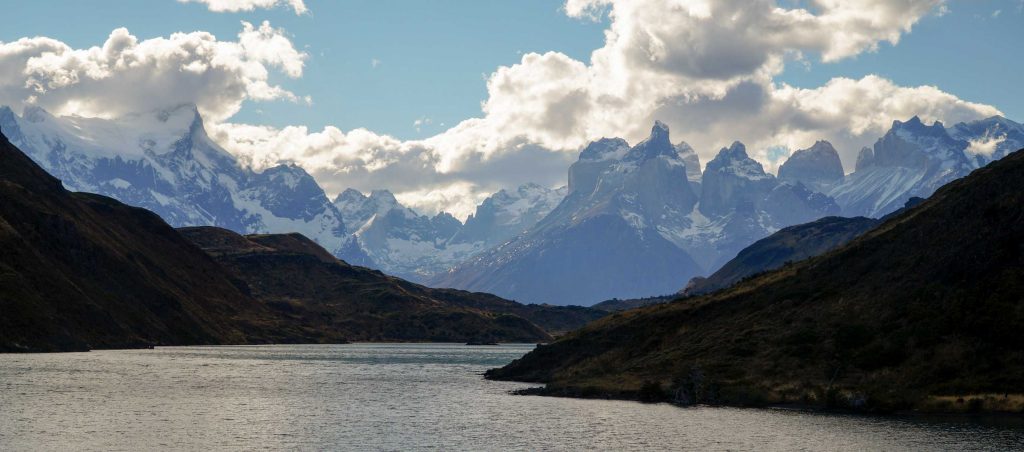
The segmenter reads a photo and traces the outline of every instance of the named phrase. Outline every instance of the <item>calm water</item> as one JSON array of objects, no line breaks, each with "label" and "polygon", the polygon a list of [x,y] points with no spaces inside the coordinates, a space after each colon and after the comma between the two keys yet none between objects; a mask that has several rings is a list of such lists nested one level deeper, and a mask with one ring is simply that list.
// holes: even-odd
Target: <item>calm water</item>
[{"label": "calm water", "polygon": [[667,405],[645,405],[628,402],[510,396],[507,392],[527,385],[482,380],[480,372],[521,356],[533,346],[470,347],[451,344],[359,344],[336,346],[187,347],[137,351],[105,351],[69,354],[0,355],[0,450],[77,449],[128,450],[155,449],[345,449],[368,450],[451,449],[472,450],[774,449],[779,450],[1006,450],[1024,448],[1024,431],[1017,421],[992,422],[819,415],[786,411],[715,408],[682,409]]}]

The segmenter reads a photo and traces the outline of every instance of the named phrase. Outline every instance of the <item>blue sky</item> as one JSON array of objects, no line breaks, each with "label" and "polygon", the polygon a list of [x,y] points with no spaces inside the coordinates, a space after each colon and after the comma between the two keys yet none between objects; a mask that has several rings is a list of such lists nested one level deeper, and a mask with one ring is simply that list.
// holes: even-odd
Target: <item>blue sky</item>
[{"label": "blue sky", "polygon": [[[11,41],[21,37],[41,35],[56,38],[80,49],[102,44],[112,29],[124,26],[141,39],[163,36],[179,31],[209,30],[221,39],[231,39],[240,31],[240,20],[256,23],[266,20],[288,32],[296,46],[310,55],[304,75],[299,81],[279,76],[271,78],[300,95],[313,96],[313,106],[279,102],[248,103],[234,120],[272,125],[305,124],[317,130],[330,123],[346,130],[361,127],[407,139],[429,136],[468,117],[480,116],[480,104],[486,97],[485,77],[500,66],[516,63],[524,52],[560,51],[578,59],[587,59],[591,51],[602,44],[605,24],[566,17],[558,0],[479,1],[449,0],[415,1],[348,0],[344,1],[306,1],[310,14],[298,16],[285,7],[236,13],[210,13],[203,4],[182,4],[172,0],[129,2],[109,1],[60,3],[61,14],[53,14],[53,4],[42,2],[19,2],[5,6],[9,16],[28,19],[9,22],[0,31],[0,41]],[[412,123],[421,117],[431,120],[417,132]]]},{"label": "blue sky", "polygon": [[778,80],[804,87],[819,86],[832,77],[842,76],[858,78],[868,74],[878,74],[904,85],[934,85],[968,100],[995,105],[1010,118],[1019,121],[1024,120],[1024,85],[1016,74],[1021,74],[1024,68],[1024,2],[1017,0],[972,0],[949,3],[949,12],[944,15],[927,17],[914,27],[912,33],[904,35],[896,47],[883,42],[877,52],[862,54],[848,60],[828,64],[814,63],[809,70],[798,65],[790,65]]},{"label": "blue sky", "polygon": [[[239,33],[241,20],[257,23],[266,20],[287,30],[296,46],[310,55],[303,77],[295,81],[279,75],[270,78],[298,94],[313,97],[313,106],[278,101],[246,103],[234,121],[272,125],[305,124],[316,130],[331,123],[344,130],[362,127],[404,139],[422,138],[439,132],[463,119],[480,116],[480,103],[487,98],[485,78],[499,66],[517,63],[523,52],[558,51],[585,62],[593,50],[602,46],[607,18],[597,22],[567,17],[559,0],[476,1],[436,0],[427,2],[390,0],[306,1],[311,14],[298,16],[286,7],[237,13],[210,13],[204,5],[161,1],[126,2],[125,1],[65,2],[58,7],[46,2],[17,2],[6,5],[7,16],[21,19],[8,21],[0,31],[0,41],[40,35],[56,38],[80,49],[101,44],[113,28],[124,26],[141,39],[203,29],[227,40]],[[1017,120],[1024,119],[1024,84],[1019,81],[1024,69],[1024,20],[1018,0],[953,1],[946,15],[925,17],[896,47],[882,42],[879,50],[836,63],[791,64],[776,80],[802,87],[816,87],[836,76],[858,77],[876,73],[903,85],[932,84],[968,100],[992,104]],[[417,131],[413,124],[420,117],[431,120]]]}]

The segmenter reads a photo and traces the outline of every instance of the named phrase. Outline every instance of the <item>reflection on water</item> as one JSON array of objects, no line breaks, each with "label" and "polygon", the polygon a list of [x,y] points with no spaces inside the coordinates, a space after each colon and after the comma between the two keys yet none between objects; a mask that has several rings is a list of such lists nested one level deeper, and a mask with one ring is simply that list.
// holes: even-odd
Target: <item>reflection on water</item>
[{"label": "reflection on water", "polygon": [[947,418],[937,419],[827,415],[786,411],[715,408],[683,409],[667,405],[645,405],[629,402],[514,396],[507,392],[527,385],[483,380],[480,375],[485,369],[502,365],[526,353],[532,346],[473,347],[451,344],[355,344],[245,347],[184,347],[64,354],[0,355],[0,450],[75,449],[130,450],[155,449],[326,449],[391,450],[429,449],[492,450],[663,449],[858,450],[1006,450],[1024,448],[1024,428],[1015,418],[996,422]]}]

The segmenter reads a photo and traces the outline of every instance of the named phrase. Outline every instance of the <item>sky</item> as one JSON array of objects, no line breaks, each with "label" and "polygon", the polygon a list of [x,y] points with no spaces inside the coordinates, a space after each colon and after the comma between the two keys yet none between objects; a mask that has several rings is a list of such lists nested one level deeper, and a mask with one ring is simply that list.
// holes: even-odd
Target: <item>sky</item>
[{"label": "sky", "polygon": [[393,190],[402,201],[426,213],[448,210],[463,218],[487,194],[531,181],[555,187],[565,183],[567,167],[589,141],[606,136],[621,136],[634,143],[644,138],[656,118],[669,124],[674,141],[685,140],[697,149],[704,164],[735,139],[745,142],[751,155],[772,171],[788,153],[828,138],[839,150],[849,172],[858,150],[881,136],[893,120],[914,116],[951,123],[999,114],[1024,121],[1024,57],[1024,0],[543,0],[483,1],[152,0],[144,2],[17,2],[4,6],[11,20],[0,31],[0,102],[17,108],[36,104],[58,114],[111,117],[188,102],[197,104],[214,139],[257,171],[286,160],[304,166],[332,196],[345,188]]}]

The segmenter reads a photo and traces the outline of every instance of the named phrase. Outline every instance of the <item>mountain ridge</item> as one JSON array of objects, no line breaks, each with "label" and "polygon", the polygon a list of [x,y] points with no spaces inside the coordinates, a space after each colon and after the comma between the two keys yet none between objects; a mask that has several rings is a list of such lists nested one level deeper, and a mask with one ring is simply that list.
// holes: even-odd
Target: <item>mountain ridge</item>
[{"label": "mountain ridge", "polygon": [[545,393],[671,400],[681,404],[718,403],[743,406],[785,403],[880,411],[907,409],[956,411],[955,397],[978,399],[978,407],[999,406],[988,394],[1018,393],[1024,382],[1024,344],[1017,332],[1024,322],[1020,293],[1024,293],[1024,152],[1017,151],[941,188],[932,197],[833,251],[748,279],[724,291],[621,313],[593,323],[488,374],[489,378],[548,383]]}]

